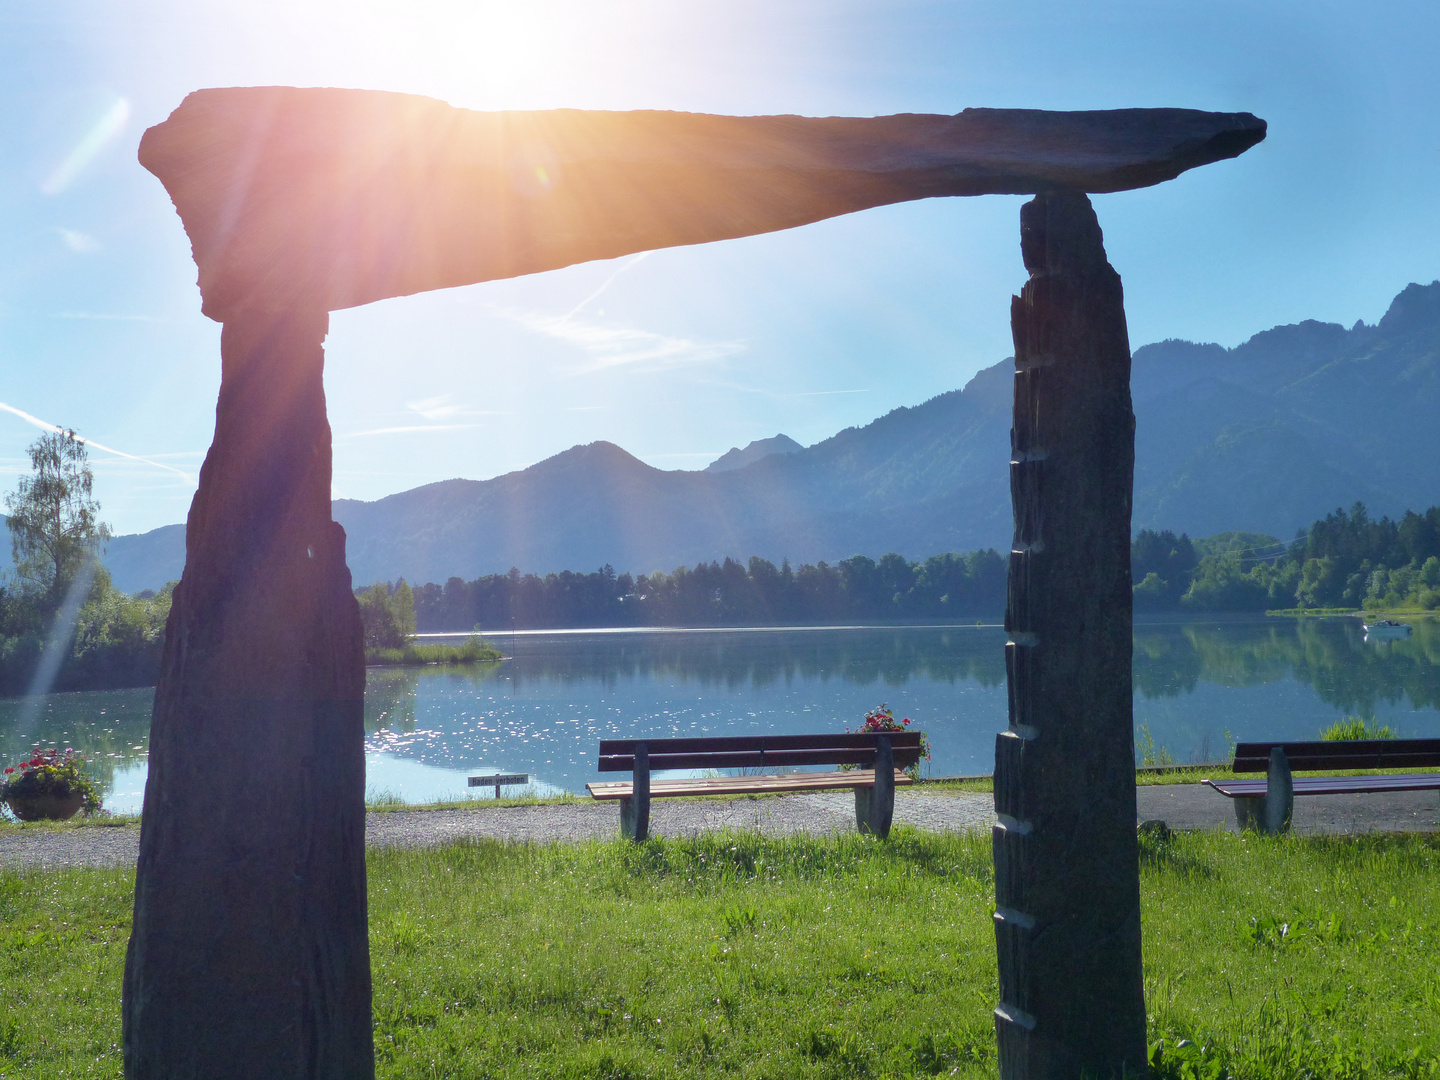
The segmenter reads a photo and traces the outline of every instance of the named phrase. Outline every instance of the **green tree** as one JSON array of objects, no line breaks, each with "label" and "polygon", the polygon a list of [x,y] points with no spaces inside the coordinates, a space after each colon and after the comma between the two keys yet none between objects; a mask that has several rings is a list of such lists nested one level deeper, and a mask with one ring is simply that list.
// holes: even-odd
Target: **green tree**
[{"label": "green tree", "polygon": [[93,479],[84,442],[71,430],[43,435],[28,448],[34,474],[21,479],[17,489],[5,497],[14,561],[21,586],[42,608],[58,608],[72,582],[98,555],[98,550],[111,536],[109,528],[98,520],[99,505],[92,493]]},{"label": "green tree", "polygon": [[1143,528],[1131,542],[1131,565],[1134,600],[1137,609],[1157,609],[1177,606],[1190,587],[1199,563],[1199,558],[1192,542],[1184,532],[1177,537],[1170,529],[1160,532]]},{"label": "green tree", "polygon": [[403,648],[415,634],[416,622],[413,592],[403,577],[393,590],[384,582],[379,582],[358,593],[366,650]]}]

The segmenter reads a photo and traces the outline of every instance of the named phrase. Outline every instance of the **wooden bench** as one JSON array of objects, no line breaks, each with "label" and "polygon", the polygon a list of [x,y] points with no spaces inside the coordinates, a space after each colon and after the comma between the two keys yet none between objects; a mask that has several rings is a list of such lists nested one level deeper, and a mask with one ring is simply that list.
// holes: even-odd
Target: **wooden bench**
[{"label": "wooden bench", "polygon": [[[892,822],[895,786],[911,783],[904,769],[919,763],[921,732],[907,731],[886,733],[834,734],[608,740],[600,742],[599,772],[632,772],[632,781],[589,783],[586,788],[596,800],[619,800],[621,833],[636,842],[647,839],[650,799],[665,797],[770,793],[854,789],[858,830],[886,839]],[[817,765],[852,766],[848,771],[792,772],[776,775],[725,776],[690,779],[651,780],[651,773],[666,770],[785,769]]]},{"label": "wooden bench", "polygon": [[1292,772],[1440,767],[1440,739],[1399,739],[1265,743],[1241,743],[1236,747],[1233,771],[1237,773],[1266,772],[1264,780],[1204,780],[1205,784],[1234,800],[1237,820],[1242,829],[1255,829],[1264,833],[1277,833],[1289,829],[1295,796],[1426,790],[1440,790],[1440,773],[1432,773],[1293,778]]}]

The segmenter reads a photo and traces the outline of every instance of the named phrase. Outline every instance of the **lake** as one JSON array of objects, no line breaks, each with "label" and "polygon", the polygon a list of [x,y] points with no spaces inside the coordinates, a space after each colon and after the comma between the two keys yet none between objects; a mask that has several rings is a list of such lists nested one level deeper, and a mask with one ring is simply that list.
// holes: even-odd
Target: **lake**
[{"label": "lake", "polygon": [[[524,632],[491,638],[511,659],[462,669],[372,668],[367,674],[366,719],[368,791],[412,802],[494,793],[492,788],[467,789],[466,776],[495,771],[528,773],[540,792],[581,791],[594,773],[598,741],[609,737],[833,731],[859,726],[866,711],[884,702],[928,733],[934,756],[927,769],[933,776],[989,773],[995,733],[1007,723],[1003,630],[995,625],[972,626]],[[1347,714],[1372,718],[1407,736],[1440,737],[1440,622],[1422,622],[1408,640],[1366,644],[1358,620],[1233,618],[1138,621],[1135,632],[1134,701],[1136,728],[1177,761],[1220,760],[1233,739],[1308,738]],[[73,746],[90,756],[112,811],[137,811],[143,790],[152,690],[139,689],[0,700],[0,757],[11,763],[36,742]]]}]

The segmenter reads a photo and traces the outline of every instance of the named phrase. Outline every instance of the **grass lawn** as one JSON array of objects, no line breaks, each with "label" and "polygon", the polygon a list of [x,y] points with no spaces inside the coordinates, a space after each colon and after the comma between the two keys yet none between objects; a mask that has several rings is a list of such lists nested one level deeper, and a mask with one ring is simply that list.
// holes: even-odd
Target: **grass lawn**
[{"label": "grass lawn", "polygon": [[416,666],[438,664],[445,665],[500,661],[505,657],[488,642],[476,636],[472,636],[460,645],[407,643],[403,648],[373,648],[366,651],[366,666]]},{"label": "grass lawn", "polygon": [[[994,950],[989,918],[993,891],[988,836],[940,836],[899,828],[888,845],[855,836],[766,840],[750,835],[716,835],[696,840],[537,846],[467,843],[434,850],[371,852],[369,871],[378,1073],[384,1077],[826,1077],[993,1076]],[[1186,834],[1169,841],[1145,841],[1142,877],[1150,1034],[1168,1078],[1440,1077],[1440,836],[1325,839]],[[133,885],[130,871],[0,872],[0,1077],[119,1076],[118,996]]]}]

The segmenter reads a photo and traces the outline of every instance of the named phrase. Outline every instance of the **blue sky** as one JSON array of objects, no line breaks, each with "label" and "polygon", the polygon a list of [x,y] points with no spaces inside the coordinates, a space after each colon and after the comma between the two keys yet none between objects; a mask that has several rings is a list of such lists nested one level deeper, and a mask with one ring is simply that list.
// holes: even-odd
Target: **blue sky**
[{"label": "blue sky", "polygon": [[[1034,2],[871,3],[678,0],[376,3],[368,0],[6,0],[0,14],[0,360],[0,487],[12,488],[37,430],[18,412],[73,428],[92,440],[101,515],[123,534],[183,520],[213,427],[220,328],[202,316],[186,238],[162,188],[134,159],[139,136],[197,87],[259,84],[334,85],[425,93],[466,108],[660,108],[742,114],[868,115],[984,106],[1064,109],[1157,106],[1253,111],[1271,123],[1269,139],[1240,159],[1198,170],[1157,188],[1095,198],[1111,259],[1125,282],[1132,346],[1172,336],[1232,345],[1271,325],[1308,319],[1374,322],[1405,283],[1440,278],[1440,103],[1435,73],[1440,7],[1428,3]],[[935,200],[871,211],[785,233],[681,249],[381,303],[333,315],[326,362],[338,496],[369,499],[453,475],[482,479],[531,464],[574,444],[608,438],[659,468],[698,468],[730,447],[783,431],[805,444],[964,384],[974,372],[1009,355],[1008,298],[1024,282],[1018,244],[1019,197]]]}]

